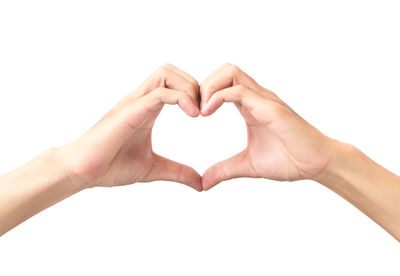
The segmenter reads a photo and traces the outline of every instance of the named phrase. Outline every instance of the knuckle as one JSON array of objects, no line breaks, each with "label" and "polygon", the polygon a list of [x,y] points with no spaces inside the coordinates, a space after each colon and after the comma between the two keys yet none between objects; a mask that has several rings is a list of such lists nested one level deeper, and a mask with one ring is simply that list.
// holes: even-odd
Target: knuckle
[{"label": "knuckle", "polygon": [[235,75],[241,72],[241,70],[237,65],[231,64],[230,69],[232,74]]},{"label": "knuckle", "polygon": [[191,81],[194,87],[195,89],[196,87],[196,89],[200,87],[200,85],[198,81],[196,79],[192,78],[191,77]]},{"label": "knuckle", "polygon": [[165,63],[160,67],[169,68],[173,67],[173,65],[169,63],[165,62],[167,63]]},{"label": "knuckle", "polygon": [[158,75],[162,78],[165,78],[167,76],[170,69],[164,65],[160,67],[159,67],[157,71]]},{"label": "knuckle", "polygon": [[239,75],[242,71],[237,65],[232,65],[231,68],[231,72],[233,76],[235,76]]},{"label": "knuckle", "polygon": [[239,80],[241,77],[242,73],[241,69],[237,66],[235,65],[231,65],[229,69],[231,80],[232,78],[232,84],[234,85],[239,84]]},{"label": "knuckle", "polygon": [[223,64],[222,67],[228,67],[232,66],[232,63],[227,62]]}]

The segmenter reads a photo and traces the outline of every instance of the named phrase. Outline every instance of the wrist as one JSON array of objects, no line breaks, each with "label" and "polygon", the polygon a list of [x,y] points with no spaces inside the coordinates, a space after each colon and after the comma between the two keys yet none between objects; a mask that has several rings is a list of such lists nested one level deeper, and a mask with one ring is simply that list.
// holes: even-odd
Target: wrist
[{"label": "wrist", "polygon": [[340,142],[336,140],[330,139],[328,153],[329,151],[327,164],[323,170],[317,176],[311,179],[322,184],[326,186],[330,186],[338,180],[344,178],[347,170],[349,170],[350,166],[349,162],[354,162],[356,154],[357,156],[359,152],[357,148],[350,144]]},{"label": "wrist", "polygon": [[40,167],[44,167],[49,178],[47,181],[52,182],[59,186],[63,190],[68,192],[72,194],[80,191],[86,188],[85,186],[75,179],[66,164],[66,157],[62,148],[50,148],[41,154],[37,159]]}]

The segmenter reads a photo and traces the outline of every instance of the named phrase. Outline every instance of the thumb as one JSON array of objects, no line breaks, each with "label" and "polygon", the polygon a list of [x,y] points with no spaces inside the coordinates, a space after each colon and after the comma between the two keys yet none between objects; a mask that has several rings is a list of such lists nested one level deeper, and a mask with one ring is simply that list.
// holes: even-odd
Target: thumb
[{"label": "thumb", "polygon": [[215,164],[206,170],[203,176],[202,181],[202,186],[204,190],[208,190],[219,183],[223,181],[235,178],[244,177],[258,177],[258,175],[254,169],[248,156],[246,149],[238,154],[230,158]]},{"label": "thumb", "polygon": [[201,177],[194,169],[190,167],[176,162],[155,154],[154,157],[154,161],[152,169],[146,181],[150,181],[163,180],[177,182],[184,184],[198,191],[203,191],[201,183],[202,182]]}]

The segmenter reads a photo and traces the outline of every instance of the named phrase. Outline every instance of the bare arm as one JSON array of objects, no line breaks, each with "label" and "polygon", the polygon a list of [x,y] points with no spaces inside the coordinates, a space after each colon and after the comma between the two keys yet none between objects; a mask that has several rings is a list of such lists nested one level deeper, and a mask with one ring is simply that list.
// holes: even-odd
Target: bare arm
[{"label": "bare arm", "polygon": [[325,173],[314,179],[325,186],[343,197],[375,221],[400,242],[400,177],[394,174],[373,161],[355,147],[347,144],[338,143],[335,147],[337,147],[336,153],[333,159],[331,169]]}]

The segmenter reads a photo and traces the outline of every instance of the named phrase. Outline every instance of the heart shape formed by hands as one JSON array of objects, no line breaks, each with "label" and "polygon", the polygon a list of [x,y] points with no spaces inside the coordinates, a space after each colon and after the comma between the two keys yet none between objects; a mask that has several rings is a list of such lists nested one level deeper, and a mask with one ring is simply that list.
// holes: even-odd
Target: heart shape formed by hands
[{"label": "heart shape formed by hands", "polygon": [[[261,86],[236,66],[227,63],[208,76],[200,85],[192,76],[169,64],[164,65],[154,73],[133,92],[124,99],[97,124],[80,138],[63,149],[72,177],[84,187],[121,185],[158,180],[176,181],[187,185],[199,191],[207,190],[222,181],[238,177],[260,177],[277,180],[288,181],[309,178],[314,179],[319,177],[329,165],[331,153],[327,144],[332,143],[331,139],[325,136],[299,116],[273,92]],[[164,104],[177,104],[190,117],[208,116],[214,113],[225,101],[234,103],[246,122],[248,137],[248,145],[244,150],[232,157],[209,167],[202,177],[192,168],[157,155],[152,150],[151,133],[154,123]]]}]

